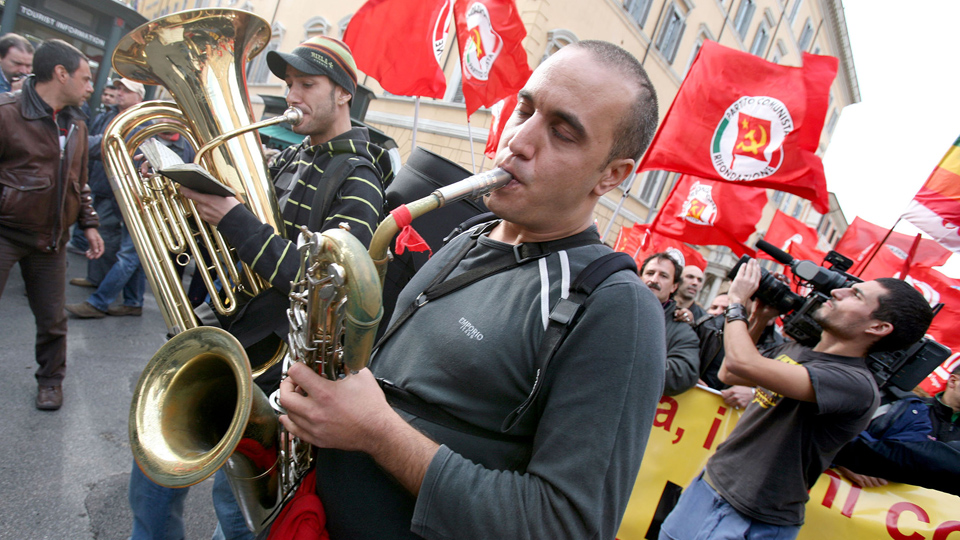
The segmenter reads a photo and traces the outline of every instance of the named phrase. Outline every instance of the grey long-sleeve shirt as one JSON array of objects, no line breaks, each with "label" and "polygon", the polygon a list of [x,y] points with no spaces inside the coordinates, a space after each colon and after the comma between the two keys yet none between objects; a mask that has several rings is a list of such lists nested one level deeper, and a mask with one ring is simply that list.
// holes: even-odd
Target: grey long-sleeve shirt
[{"label": "grey long-sleeve shirt", "polygon": [[[532,437],[528,444],[486,443],[401,412],[407,420],[443,445],[430,464],[417,499],[401,512],[413,512],[405,523],[414,534],[433,539],[458,538],[614,538],[635,481],[662,388],[665,352],[663,318],[659,303],[633,272],[623,271],[609,278],[588,298],[583,315],[547,367],[538,405],[523,419],[516,433]],[[536,375],[535,360],[550,309],[582,267],[610,249],[599,244],[567,250],[493,276],[424,305],[382,348],[371,365],[375,375],[390,381],[465,422],[498,432],[505,417],[527,398]],[[358,520],[379,521],[379,513],[397,510],[373,503],[358,510],[338,502],[335,484],[324,484],[317,475],[321,493],[330,485],[330,498],[323,497],[331,534],[359,538],[351,526]],[[398,312],[408,305],[467,239],[465,234],[435,255],[399,296]],[[450,277],[487,261],[514,256],[513,247],[481,237],[477,246],[468,253]],[[406,531],[380,530],[379,538],[399,538]]]}]

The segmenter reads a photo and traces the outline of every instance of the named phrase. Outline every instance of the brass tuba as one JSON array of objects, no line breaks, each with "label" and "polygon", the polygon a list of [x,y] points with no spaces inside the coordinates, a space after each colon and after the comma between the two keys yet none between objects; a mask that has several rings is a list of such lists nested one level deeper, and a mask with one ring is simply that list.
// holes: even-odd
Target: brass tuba
[{"label": "brass tuba", "polygon": [[[248,12],[230,9],[182,11],[144,24],[120,40],[113,56],[114,69],[126,78],[148,84],[163,85],[173,97],[177,106],[162,102],[145,102],[122,112],[108,127],[103,136],[104,167],[171,335],[199,325],[183,288],[173,259],[194,258],[215,309],[222,315],[231,316],[242,302],[270,285],[238,261],[233,251],[216,230],[198,219],[192,202],[179,196],[171,182],[157,175],[142,179],[131,157],[143,140],[160,131],[178,131],[198,150],[196,162],[234,190],[239,198],[260,220],[284,234],[279,208],[257,135],[249,132],[256,128],[285,121],[299,122],[298,112],[289,111],[284,116],[254,124],[244,75],[247,59],[261,51],[271,37],[268,22]],[[209,264],[201,254],[203,249],[209,254]]]},{"label": "brass tuba", "polygon": [[[275,459],[278,422],[266,396],[254,385],[246,352],[228,332],[199,326],[177,272],[173,258],[194,257],[217,312],[232,315],[245,298],[254,296],[269,285],[238,261],[232,249],[215,229],[199,220],[192,202],[179,196],[174,185],[159,175],[141,176],[131,157],[143,141],[161,131],[177,131],[197,150],[197,162],[236,192],[241,201],[263,222],[284,234],[279,208],[255,128],[287,121],[296,125],[301,114],[294,109],[277,118],[254,123],[244,75],[247,61],[263,49],[271,37],[268,22],[248,12],[232,9],[187,10],[146,23],[120,40],[113,57],[114,70],[134,81],[165,86],[177,103],[146,102],[124,111],[108,127],[103,136],[103,159],[111,185],[170,334],[175,335],[150,361],[140,379],[131,406],[129,428],[132,451],[139,466],[154,482],[171,487],[184,487],[203,480],[225,464],[232,475],[231,486],[241,505],[253,509],[246,512],[251,529],[262,522],[278,504]],[[267,364],[277,361],[286,353],[284,344]],[[207,264],[200,252],[210,253]]]}]

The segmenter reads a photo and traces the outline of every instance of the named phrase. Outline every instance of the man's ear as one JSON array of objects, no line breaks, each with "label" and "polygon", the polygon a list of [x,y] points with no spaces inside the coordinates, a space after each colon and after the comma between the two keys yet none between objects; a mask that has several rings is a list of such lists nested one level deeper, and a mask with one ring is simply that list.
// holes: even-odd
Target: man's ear
[{"label": "man's ear", "polygon": [[602,196],[618,186],[625,180],[636,167],[636,160],[627,158],[620,158],[612,160],[604,169],[602,177],[592,192],[598,196]]},{"label": "man's ear", "polygon": [[867,328],[866,332],[871,335],[876,336],[877,340],[881,339],[892,332],[894,328],[892,323],[884,321],[875,321]]},{"label": "man's ear", "polygon": [[69,73],[66,68],[62,65],[57,64],[54,68],[54,76],[58,81],[63,82],[69,77]]},{"label": "man's ear", "polygon": [[346,105],[349,101],[351,96],[346,90],[339,86],[336,86],[335,91],[336,89],[336,100],[338,105]]}]

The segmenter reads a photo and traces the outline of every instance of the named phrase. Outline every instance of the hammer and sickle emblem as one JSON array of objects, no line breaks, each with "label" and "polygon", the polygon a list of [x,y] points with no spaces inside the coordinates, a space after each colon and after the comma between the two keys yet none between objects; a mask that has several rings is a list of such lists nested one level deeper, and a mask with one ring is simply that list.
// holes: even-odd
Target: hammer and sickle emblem
[{"label": "hammer and sickle emblem", "polygon": [[[756,127],[745,133],[742,140],[738,142],[735,148],[740,151],[747,152],[757,155],[759,150],[767,144],[768,140],[768,136],[766,131],[763,126],[758,124]],[[760,140],[758,141],[756,137],[757,129],[760,133]],[[748,123],[745,119],[743,122],[743,127],[748,127]],[[750,144],[746,144],[748,139]]]}]

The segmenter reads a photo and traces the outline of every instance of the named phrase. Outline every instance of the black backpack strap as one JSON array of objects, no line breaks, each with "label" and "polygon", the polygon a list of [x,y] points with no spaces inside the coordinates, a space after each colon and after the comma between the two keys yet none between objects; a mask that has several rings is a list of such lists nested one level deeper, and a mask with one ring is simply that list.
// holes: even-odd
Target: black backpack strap
[{"label": "black backpack strap", "polygon": [[385,379],[379,378],[377,380],[389,404],[408,413],[438,425],[463,433],[487,439],[516,443],[527,444],[532,441],[532,436],[514,435],[487,429],[469,423],[428,402]]},{"label": "black backpack strap", "polygon": [[[311,207],[312,209],[308,222],[308,228],[312,231],[320,231],[331,206],[340,189],[346,180],[358,166],[367,166],[375,170],[373,164],[362,156],[350,153],[335,154],[327,166],[321,182],[317,187]],[[351,161],[355,157],[360,159]]]},{"label": "black backpack strap", "polygon": [[588,296],[606,279],[617,272],[627,269],[637,272],[636,264],[631,256],[622,252],[614,252],[605,255],[593,261],[579,273],[570,286],[570,293],[567,298],[561,298],[554,306],[549,316],[549,321],[537,353],[535,380],[531,391],[526,400],[506,417],[500,429],[505,433],[514,428],[534,403],[539,393],[545,373],[550,361],[583,311],[583,304]]},{"label": "black backpack strap", "polygon": [[488,222],[499,219],[494,213],[489,211],[471,217],[454,228],[447,236],[443,238],[443,245],[445,245],[457,236],[479,224]]},{"label": "black backpack strap", "polygon": [[474,231],[471,238],[435,277],[432,281],[417,297],[394,321],[382,336],[375,346],[376,350],[411,316],[421,307],[431,301],[456,291],[476,282],[498,273],[512,269],[557,251],[588,245],[601,243],[598,236],[589,230],[577,234],[563,239],[537,243],[525,243],[513,245],[514,258],[505,257],[472,269],[447,280],[447,278],[466,255],[477,243],[479,236],[487,232],[488,227],[483,227]]}]

